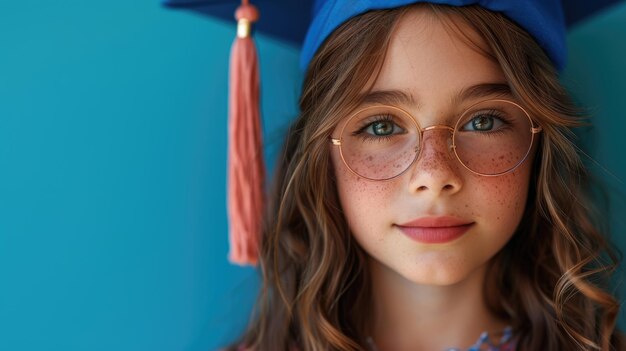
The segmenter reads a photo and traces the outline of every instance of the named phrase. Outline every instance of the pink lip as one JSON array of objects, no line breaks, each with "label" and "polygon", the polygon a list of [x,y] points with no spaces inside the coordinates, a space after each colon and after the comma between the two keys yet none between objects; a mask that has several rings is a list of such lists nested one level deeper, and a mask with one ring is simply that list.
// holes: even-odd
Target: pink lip
[{"label": "pink lip", "polygon": [[413,240],[423,243],[445,243],[456,239],[462,236],[475,223],[473,222],[449,216],[441,216],[439,217],[424,217],[405,223],[396,225],[403,233]]}]

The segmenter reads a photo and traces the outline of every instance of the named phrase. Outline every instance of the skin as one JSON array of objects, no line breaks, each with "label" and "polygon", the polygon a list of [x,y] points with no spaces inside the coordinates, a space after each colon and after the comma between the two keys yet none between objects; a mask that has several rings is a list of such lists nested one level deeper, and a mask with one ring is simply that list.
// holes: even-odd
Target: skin
[{"label": "skin", "polygon": [[[477,339],[482,331],[501,331],[509,322],[492,316],[483,303],[483,282],[487,263],[511,238],[522,217],[529,187],[532,156],[513,172],[498,177],[483,177],[465,170],[448,148],[449,133],[441,129],[425,131],[422,155],[403,175],[388,181],[371,181],[355,175],[344,164],[337,148],[333,148],[332,157],[341,204],[355,239],[368,255],[373,284],[374,303],[371,313],[372,336],[380,350],[444,350],[451,347],[469,348]],[[483,83],[507,83],[499,64],[471,46],[430,12],[417,7],[401,19],[396,28],[381,71],[374,84],[372,91],[399,90],[414,97],[416,103],[395,104],[413,115],[421,126],[451,125],[459,114],[472,104],[485,98],[478,98],[451,103],[451,98],[465,87]],[[474,223],[466,234],[454,241],[441,244],[423,244],[410,239],[395,226],[421,217],[451,215]],[[448,19],[454,21],[484,49],[488,46],[471,28],[453,17]],[[332,135],[337,138],[343,123],[339,124]]]}]

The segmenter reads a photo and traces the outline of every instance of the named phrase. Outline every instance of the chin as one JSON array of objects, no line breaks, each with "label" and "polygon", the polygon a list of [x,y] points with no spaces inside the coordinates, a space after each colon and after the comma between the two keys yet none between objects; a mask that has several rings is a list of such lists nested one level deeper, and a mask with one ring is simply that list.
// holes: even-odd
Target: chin
[{"label": "chin", "polygon": [[405,279],[415,284],[421,285],[442,286],[451,286],[460,283],[469,277],[473,273],[465,267],[452,267],[446,264],[437,265],[428,267],[419,267],[421,268],[408,271],[399,272]]}]

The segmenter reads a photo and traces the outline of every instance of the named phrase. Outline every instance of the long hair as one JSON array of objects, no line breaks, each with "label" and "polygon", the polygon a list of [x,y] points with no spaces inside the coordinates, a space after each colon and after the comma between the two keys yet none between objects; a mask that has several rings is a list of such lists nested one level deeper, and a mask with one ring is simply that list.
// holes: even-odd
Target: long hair
[{"label": "long hair", "polygon": [[483,53],[499,63],[514,95],[543,129],[531,177],[529,194],[523,219],[511,240],[490,262],[485,282],[485,300],[492,313],[512,321],[518,340],[518,350],[607,350],[623,348],[615,328],[619,304],[610,291],[610,275],[619,263],[619,257],[597,228],[588,200],[588,178],[577,150],[572,141],[570,129],[582,125],[582,116],[560,83],[550,60],[529,34],[502,15],[475,6],[463,7],[421,4],[387,10],[371,11],[351,19],[333,32],[320,48],[309,65],[300,102],[300,115],[289,131],[277,169],[261,242],[260,261],[262,288],[248,329],[231,350],[242,344],[254,351],[294,350],[364,350],[368,328],[366,315],[372,296],[366,254],[353,239],[340,205],[330,158],[329,137],[340,119],[357,106],[360,93],[371,88],[382,65],[394,27],[400,17],[413,6],[430,10],[454,32],[471,42],[450,18],[461,19],[479,33],[491,49]]}]

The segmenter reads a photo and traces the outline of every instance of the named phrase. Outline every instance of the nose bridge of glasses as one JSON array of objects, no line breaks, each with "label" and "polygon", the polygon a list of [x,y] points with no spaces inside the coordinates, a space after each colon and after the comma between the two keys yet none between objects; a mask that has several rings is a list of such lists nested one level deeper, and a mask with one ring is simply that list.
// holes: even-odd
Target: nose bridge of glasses
[{"label": "nose bridge of glasses", "polygon": [[[429,126],[422,129],[422,134],[423,136],[425,132],[430,131],[437,130],[446,131],[450,134],[448,134],[446,139],[448,148],[449,151],[453,151],[454,147],[452,140],[454,133],[454,128],[451,127],[446,125],[431,125],[433,126]],[[423,137],[425,141],[425,139],[427,138]]]},{"label": "nose bridge of glasses", "polygon": [[434,125],[432,126],[431,126],[423,128],[423,132],[430,131],[430,130],[441,129],[448,130],[451,134],[454,132],[454,128],[451,127],[446,125]]}]

